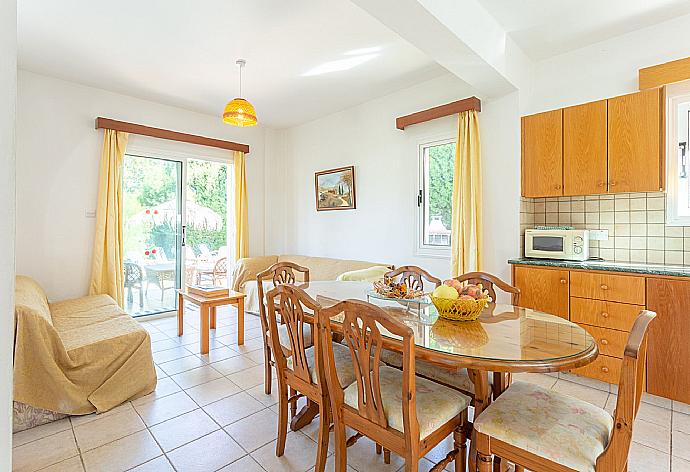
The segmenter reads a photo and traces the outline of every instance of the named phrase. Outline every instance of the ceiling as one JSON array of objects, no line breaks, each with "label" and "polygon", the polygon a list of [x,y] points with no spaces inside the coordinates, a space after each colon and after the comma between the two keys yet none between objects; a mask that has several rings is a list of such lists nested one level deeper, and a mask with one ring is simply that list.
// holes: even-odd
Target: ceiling
[{"label": "ceiling", "polygon": [[255,105],[260,123],[278,128],[299,124],[446,73],[440,66],[347,0],[300,0],[278,1],[207,0],[195,2],[187,0],[120,0],[116,3],[88,0],[18,0],[19,68],[153,101],[220,116],[225,104],[238,94],[238,71],[234,61],[240,57],[248,60],[243,75],[243,95]]},{"label": "ceiling", "polygon": [[579,48],[690,13],[690,1],[685,0],[485,0],[478,0],[510,35],[526,54],[536,61]]}]

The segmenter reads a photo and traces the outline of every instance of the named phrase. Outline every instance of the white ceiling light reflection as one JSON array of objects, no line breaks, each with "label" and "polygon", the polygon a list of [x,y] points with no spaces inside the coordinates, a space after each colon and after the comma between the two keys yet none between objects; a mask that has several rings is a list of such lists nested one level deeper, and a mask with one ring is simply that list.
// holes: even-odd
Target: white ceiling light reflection
[{"label": "white ceiling light reflection", "polygon": [[330,73],[343,71],[351,69],[371,60],[378,56],[381,49],[380,47],[374,47],[370,48],[365,48],[349,51],[343,54],[350,57],[326,62],[307,71],[301,75],[305,77],[321,75]]}]

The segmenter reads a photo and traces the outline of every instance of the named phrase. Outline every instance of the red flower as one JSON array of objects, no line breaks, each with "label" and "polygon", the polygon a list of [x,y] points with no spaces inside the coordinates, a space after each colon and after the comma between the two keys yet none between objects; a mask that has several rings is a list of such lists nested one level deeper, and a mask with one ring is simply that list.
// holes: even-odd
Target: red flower
[{"label": "red flower", "polygon": [[147,257],[150,253],[147,249],[144,253]]},{"label": "red flower", "polygon": [[156,254],[157,250],[155,249],[154,248],[151,252],[152,254]]},{"label": "red flower", "polygon": [[158,210],[153,210],[155,211],[152,213],[157,214],[159,213]]},{"label": "red flower", "polygon": [[147,214],[150,214],[151,213],[150,209],[148,209],[144,212]]}]

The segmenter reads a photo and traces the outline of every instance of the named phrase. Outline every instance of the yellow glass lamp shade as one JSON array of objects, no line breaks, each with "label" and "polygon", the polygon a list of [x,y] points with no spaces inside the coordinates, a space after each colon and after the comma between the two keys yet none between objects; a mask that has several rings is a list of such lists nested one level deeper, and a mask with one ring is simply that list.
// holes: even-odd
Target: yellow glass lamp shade
[{"label": "yellow glass lamp shade", "polygon": [[223,115],[223,121],[234,126],[245,127],[257,125],[257,121],[256,112],[253,105],[245,99],[239,98],[235,98],[226,105]]}]

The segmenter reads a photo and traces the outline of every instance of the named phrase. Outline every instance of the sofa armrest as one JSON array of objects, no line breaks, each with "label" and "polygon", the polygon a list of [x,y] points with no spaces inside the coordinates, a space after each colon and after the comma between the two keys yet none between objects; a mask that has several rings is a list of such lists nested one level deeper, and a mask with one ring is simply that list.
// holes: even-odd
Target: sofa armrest
[{"label": "sofa armrest", "polygon": [[260,256],[258,257],[251,257],[239,259],[235,264],[233,272],[233,281],[232,290],[237,291],[243,291],[244,285],[247,281],[256,280],[257,274],[267,269],[272,265],[277,262],[279,256]]}]

